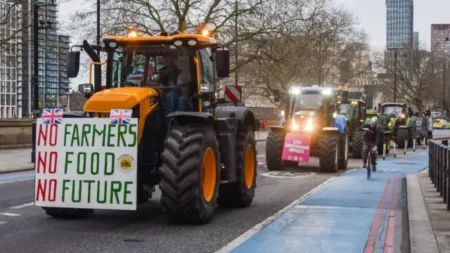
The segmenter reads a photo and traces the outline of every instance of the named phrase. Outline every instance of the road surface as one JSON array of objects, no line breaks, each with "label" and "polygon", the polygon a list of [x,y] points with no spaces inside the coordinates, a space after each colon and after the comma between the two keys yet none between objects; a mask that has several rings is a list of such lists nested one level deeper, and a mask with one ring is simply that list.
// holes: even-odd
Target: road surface
[{"label": "road surface", "polygon": [[[221,249],[226,251],[226,246],[237,238],[240,243],[244,242],[240,236],[315,188],[331,178],[349,178],[341,183],[331,183],[323,189],[331,193],[330,198],[341,198],[349,193],[346,205],[358,208],[360,195],[352,194],[352,188],[361,193],[367,181],[359,179],[360,175],[364,175],[364,170],[351,170],[361,166],[361,160],[350,159],[349,168],[345,174],[339,173],[325,174],[317,173],[317,159],[312,158],[312,166],[303,166],[280,173],[268,172],[265,163],[265,142],[258,142],[258,173],[256,195],[251,207],[244,209],[218,209],[214,219],[210,224],[199,226],[173,225],[168,223],[159,203],[159,191],[150,202],[142,206],[136,212],[116,211],[97,211],[93,217],[81,220],[58,220],[47,216],[42,209],[33,206],[34,187],[33,172],[0,174],[0,236],[1,252],[9,253],[44,252],[206,252],[215,252]],[[390,180],[384,176],[379,178],[366,191],[368,195],[373,194],[368,208],[372,208],[382,195],[379,191],[383,191],[386,184],[379,180]],[[361,220],[356,212],[342,212],[335,217],[341,224],[352,223],[353,219]],[[256,247],[252,238],[235,249],[236,252],[244,252],[242,247]],[[403,172],[391,168],[396,175],[392,182],[398,182]],[[368,216],[374,216],[377,211],[376,207],[365,210]],[[356,233],[356,227],[347,227],[346,233]],[[365,244],[368,239],[360,236],[357,244]],[[364,229],[370,228],[371,220],[367,219],[364,223]],[[328,242],[339,239],[327,234]],[[304,230],[315,224],[302,224]],[[314,199],[307,201],[306,205],[314,205]],[[417,155],[409,149],[407,153],[411,156]],[[398,210],[402,208],[400,196]],[[317,227],[314,235],[320,236]],[[396,244],[400,243],[399,235],[397,235]],[[321,218],[312,216],[310,221]],[[395,158],[390,157],[384,162],[388,162]],[[400,154],[398,160],[402,157],[401,151],[396,151]],[[399,234],[400,227],[394,232]],[[330,220],[327,222],[337,222],[337,220]],[[401,188],[397,188],[397,192],[401,192]]]}]

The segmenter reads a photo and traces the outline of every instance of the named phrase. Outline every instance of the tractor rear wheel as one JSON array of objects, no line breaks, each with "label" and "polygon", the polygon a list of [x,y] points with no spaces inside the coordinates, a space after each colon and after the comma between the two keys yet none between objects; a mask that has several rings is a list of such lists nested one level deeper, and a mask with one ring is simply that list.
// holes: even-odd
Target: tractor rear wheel
[{"label": "tractor rear wheel", "polygon": [[401,128],[397,130],[397,144],[398,148],[404,148],[405,146],[405,142],[408,141],[409,137],[409,130],[405,128]]},{"label": "tractor rear wheel", "polygon": [[161,203],[167,214],[170,222],[175,222],[195,224],[204,224],[209,222],[213,216],[217,198],[220,181],[220,158],[217,138],[214,130],[209,124],[194,124],[190,125],[173,126],[168,132],[164,144],[164,150],[161,155],[162,165],[160,169],[161,177],[160,187],[161,193]]},{"label": "tractor rear wheel", "polygon": [[298,166],[298,162],[287,161],[283,161],[282,158],[283,149],[286,133],[282,132],[269,132],[266,143],[266,159],[267,169],[270,171],[283,171],[287,167],[293,167]]},{"label": "tractor rear wheel", "polygon": [[353,157],[357,159],[361,159],[362,157],[362,153],[364,137],[364,132],[362,131],[360,131],[356,130],[353,136],[352,143],[352,153]]},{"label": "tractor rear wheel", "polygon": [[237,144],[236,148],[237,152],[236,154],[237,158],[236,162],[237,166],[236,177],[237,181],[232,183],[224,184],[220,185],[218,201],[219,206],[224,207],[247,207],[251,205],[255,194],[257,171],[257,162],[256,155],[257,157],[256,144],[253,129],[249,127],[238,132]]},{"label": "tractor rear wheel", "polygon": [[335,135],[324,135],[320,140],[319,147],[320,151],[319,158],[319,166],[321,172],[337,172],[339,164],[339,137]]},{"label": "tractor rear wheel", "polygon": [[349,134],[346,132],[345,134],[341,135],[339,146],[339,155],[340,153],[339,162],[339,169],[342,170],[346,170],[348,165],[348,161],[349,143]]},{"label": "tractor rear wheel", "polygon": [[85,209],[65,208],[44,207],[43,208],[47,215],[51,216],[55,218],[68,219],[79,219],[86,218],[90,215],[93,214],[94,210],[92,209]]}]

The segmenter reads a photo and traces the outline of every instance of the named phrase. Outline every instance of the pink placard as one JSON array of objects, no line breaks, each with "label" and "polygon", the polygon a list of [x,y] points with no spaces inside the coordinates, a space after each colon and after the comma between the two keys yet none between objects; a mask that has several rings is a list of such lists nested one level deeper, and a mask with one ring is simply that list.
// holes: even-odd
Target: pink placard
[{"label": "pink placard", "polygon": [[285,138],[282,156],[282,160],[288,161],[292,161],[302,163],[308,163],[310,156],[310,136],[305,134],[293,133],[288,133]]}]

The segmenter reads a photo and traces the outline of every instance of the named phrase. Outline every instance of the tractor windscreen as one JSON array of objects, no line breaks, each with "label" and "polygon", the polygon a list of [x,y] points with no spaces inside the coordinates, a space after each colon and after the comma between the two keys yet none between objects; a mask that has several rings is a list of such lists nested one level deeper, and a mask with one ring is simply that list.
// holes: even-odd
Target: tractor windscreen
[{"label": "tractor windscreen", "polygon": [[315,93],[311,93],[309,94],[304,94],[296,95],[294,99],[294,104],[293,106],[294,112],[304,110],[319,110],[322,105],[324,99],[322,94]]},{"label": "tractor windscreen", "polygon": [[391,105],[393,106],[384,106],[382,112],[382,114],[386,114],[390,115],[392,114],[396,116],[396,117],[400,116],[403,111],[403,107],[401,106],[397,106]]},{"label": "tractor windscreen", "polygon": [[182,85],[191,83],[192,80],[190,64],[190,58],[188,54],[188,49],[184,46],[176,47],[172,45],[143,45],[136,46],[128,45],[116,49],[114,53],[113,73],[113,87],[135,86],[133,87],[154,85],[173,86]]},{"label": "tractor windscreen", "polygon": [[354,114],[354,110],[355,111],[353,106],[349,104],[341,104],[339,107],[339,113],[340,115],[344,115],[348,118],[352,118]]}]

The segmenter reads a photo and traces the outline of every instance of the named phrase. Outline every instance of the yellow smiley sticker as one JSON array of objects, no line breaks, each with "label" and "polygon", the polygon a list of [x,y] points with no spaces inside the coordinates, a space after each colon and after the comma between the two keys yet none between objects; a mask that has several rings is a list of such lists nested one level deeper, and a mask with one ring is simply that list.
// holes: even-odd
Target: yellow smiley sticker
[{"label": "yellow smiley sticker", "polygon": [[120,168],[124,171],[127,172],[131,170],[134,166],[134,160],[131,156],[127,155],[121,155],[118,160]]}]

